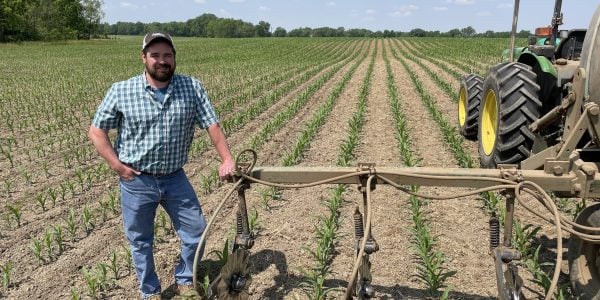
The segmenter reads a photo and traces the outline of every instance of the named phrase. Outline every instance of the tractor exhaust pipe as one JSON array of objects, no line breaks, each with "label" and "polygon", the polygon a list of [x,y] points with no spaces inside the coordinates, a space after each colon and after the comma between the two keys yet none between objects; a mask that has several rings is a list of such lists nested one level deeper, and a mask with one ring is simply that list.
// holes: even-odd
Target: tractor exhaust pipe
[{"label": "tractor exhaust pipe", "polygon": [[514,55],[515,43],[517,26],[518,18],[519,5],[520,1],[519,0],[515,0],[513,16],[512,28],[511,32],[510,49],[509,61],[512,62],[514,61]]},{"label": "tractor exhaust pipe", "polygon": [[550,45],[556,46],[556,39],[558,35],[558,27],[564,23],[562,21],[563,17],[561,11],[562,4],[562,0],[556,0],[555,3],[554,11],[553,16],[551,23],[552,28],[552,32],[550,40]]}]

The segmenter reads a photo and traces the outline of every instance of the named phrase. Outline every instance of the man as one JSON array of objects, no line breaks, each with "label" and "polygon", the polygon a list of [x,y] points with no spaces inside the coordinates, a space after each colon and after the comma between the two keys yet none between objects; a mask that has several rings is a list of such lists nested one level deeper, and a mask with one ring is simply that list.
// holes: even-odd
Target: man
[{"label": "man", "polygon": [[[160,298],[161,288],[155,268],[152,250],[154,220],[158,203],[165,208],[181,240],[181,259],[175,270],[175,279],[179,290],[189,290],[192,283],[193,261],[196,248],[206,223],[197,197],[182,167],[186,162],[196,123],[207,131],[222,161],[219,172],[222,181],[233,171],[235,164],[213,108],[205,90],[197,79],[175,73],[176,63],[176,51],[171,37],[163,33],[149,33],[143,39],[141,58],[145,66],[145,72],[128,80],[113,84],[100,105],[89,129],[89,137],[99,153],[120,178],[122,215],[125,233],[129,241],[142,299]],[[109,129],[118,129],[118,135],[113,149],[108,135]]]}]

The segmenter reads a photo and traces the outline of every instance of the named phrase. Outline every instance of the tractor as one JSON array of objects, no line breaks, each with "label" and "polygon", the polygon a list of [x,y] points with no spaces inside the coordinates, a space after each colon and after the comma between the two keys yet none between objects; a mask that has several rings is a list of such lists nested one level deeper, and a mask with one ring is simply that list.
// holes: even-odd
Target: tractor
[{"label": "tractor", "polygon": [[[574,156],[583,161],[597,166],[600,161],[598,110],[600,102],[600,8],[596,9],[588,29],[559,30],[563,17],[561,11],[562,1],[556,0],[551,25],[535,29],[535,36],[528,37],[528,46],[515,48],[514,44],[519,1],[516,0],[510,48],[502,53],[502,62],[492,67],[485,78],[476,74],[466,74],[460,82],[458,108],[459,132],[464,138],[477,141],[481,167],[486,168],[497,168],[505,164],[513,164],[522,170],[540,170],[558,176],[565,170],[572,170]],[[569,244],[569,268],[573,288],[581,299],[600,299],[600,244],[572,234]],[[576,223],[590,227],[600,227],[600,204],[596,203],[583,210],[576,219]]]},{"label": "tractor", "polygon": [[[517,203],[553,224],[556,230],[556,264],[546,300],[554,297],[562,260],[562,231],[569,232],[569,272],[575,296],[581,299],[600,299],[600,203],[591,204],[581,211],[574,222],[560,215],[548,191],[557,196],[595,200],[600,198],[600,5],[596,8],[587,30],[559,31],[558,27],[562,22],[561,1],[556,1],[551,26],[537,30],[526,48],[514,48],[519,0],[515,0],[510,50],[505,52],[506,60],[492,67],[485,79],[475,74],[464,75],[459,92],[459,130],[464,137],[478,140],[482,168],[387,167],[361,161],[356,167],[283,167],[255,166],[258,154],[252,149],[242,152],[236,160],[236,169],[232,177],[233,186],[213,212],[197,248],[194,266],[194,286],[198,291],[199,279],[197,268],[207,235],[215,219],[230,196],[237,192],[236,233],[226,264],[207,290],[211,298],[226,299],[248,299],[251,280],[249,262],[255,236],[250,232],[245,194],[253,183],[293,189],[325,184],[357,184],[362,196],[362,211],[357,208],[354,214],[356,243],[353,269],[348,278],[345,298],[371,299],[375,294],[369,259],[380,249],[371,232],[372,215],[371,201],[376,185],[388,184],[408,194],[431,199],[448,199],[500,190],[505,203],[503,231],[495,215],[490,218],[490,253],[493,258],[499,299],[522,299],[523,280],[519,277],[517,261],[523,258],[512,244],[515,208]],[[408,188],[413,185],[472,188],[458,195],[424,195]],[[525,195],[541,202],[553,217],[544,216],[526,206],[522,200]]]},{"label": "tractor", "polygon": [[[580,64],[583,43],[587,31],[583,29],[567,30],[559,30],[558,26],[562,24],[561,1],[557,0],[550,26],[537,28],[534,36],[529,37],[527,47],[514,48],[515,27],[511,39],[511,51],[507,49],[502,54],[502,62],[492,67],[485,79],[477,74],[467,74],[461,79],[459,91],[458,111],[459,131],[464,138],[478,141],[481,167],[496,168],[498,164],[519,163],[533,155],[559,143],[564,131],[563,120],[565,105],[562,101],[570,92],[573,78]],[[541,168],[539,162],[534,166],[528,163],[527,168]],[[518,0],[514,6],[518,11]],[[586,137],[581,143],[590,140]]]}]

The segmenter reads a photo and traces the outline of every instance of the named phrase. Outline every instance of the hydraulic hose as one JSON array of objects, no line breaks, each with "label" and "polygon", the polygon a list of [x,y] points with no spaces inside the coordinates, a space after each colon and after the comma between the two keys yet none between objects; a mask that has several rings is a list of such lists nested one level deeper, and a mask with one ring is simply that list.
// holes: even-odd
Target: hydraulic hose
[{"label": "hydraulic hose", "polygon": [[[347,299],[352,297],[352,293],[364,251],[367,240],[370,235],[372,215],[371,202],[371,186],[375,178],[379,178],[384,182],[391,185],[397,189],[408,194],[423,198],[437,200],[445,200],[474,195],[484,192],[501,190],[514,189],[515,198],[524,208],[547,222],[554,224],[557,237],[557,245],[556,262],[550,287],[544,299],[552,299],[558,282],[562,260],[562,229],[581,239],[590,242],[600,242],[600,234],[595,235],[581,232],[586,231],[600,232],[600,228],[584,226],[568,220],[561,216],[551,197],[536,183],[530,181],[516,182],[505,179],[489,177],[460,177],[466,179],[499,183],[496,185],[472,190],[462,193],[450,195],[431,195],[412,191],[408,188],[394,182],[385,176],[398,175],[416,178],[446,180],[456,179],[452,176],[421,175],[402,172],[385,172],[373,173],[373,171],[359,171],[318,181],[301,184],[282,184],[260,180],[249,175],[251,169],[256,162],[256,153],[251,150],[253,157],[252,163],[246,172],[241,172],[237,166],[241,153],[236,160],[236,177],[239,178],[225,195],[213,213],[201,237],[194,257],[193,278],[194,287],[197,288],[197,266],[200,259],[200,253],[204,246],[207,235],[216,217],[231,194],[245,181],[281,188],[302,188],[325,184],[349,177],[369,176],[366,185],[366,219],[364,236],[361,241],[360,248],[353,267],[345,294]],[[523,199],[524,195],[529,195],[539,202],[552,214],[552,218],[546,217],[530,207]]]}]

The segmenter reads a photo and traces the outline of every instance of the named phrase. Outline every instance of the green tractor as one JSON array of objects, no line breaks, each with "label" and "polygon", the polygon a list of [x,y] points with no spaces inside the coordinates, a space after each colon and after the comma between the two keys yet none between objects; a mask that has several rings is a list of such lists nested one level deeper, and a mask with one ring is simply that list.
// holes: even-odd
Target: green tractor
[{"label": "green tractor", "polygon": [[[465,75],[461,80],[458,105],[459,130],[462,136],[478,142],[481,167],[505,169],[511,167],[522,170],[542,170],[549,178],[561,178],[566,171],[584,165],[590,172],[583,172],[577,176],[593,178],[600,167],[600,5],[596,8],[587,30],[559,31],[558,26],[562,24],[561,1],[556,0],[551,26],[537,29],[536,36],[530,37],[527,47],[515,48],[514,44],[519,0],[515,0],[515,7],[510,50],[503,52],[504,61],[490,68],[489,74],[484,78],[475,74]],[[600,204],[597,198],[589,198],[593,204],[587,206],[577,217],[574,224],[580,232],[572,231],[569,241],[569,273],[575,295],[580,299],[600,299],[600,240],[590,238],[592,234],[597,234],[600,226]],[[600,185],[572,185],[571,191],[587,189],[600,190]],[[506,296],[502,299],[520,299]]]},{"label": "green tractor", "polygon": [[[492,67],[485,78],[476,74],[468,74],[463,77],[460,84],[458,107],[459,130],[462,136],[470,140],[478,140],[480,160],[482,167],[495,168],[500,164],[512,164],[521,162],[530,156],[558,143],[563,131],[560,114],[554,114],[552,119],[545,118],[543,124],[539,122],[532,126],[535,121],[561,106],[561,101],[569,92],[569,86],[579,66],[586,29],[558,30],[558,26],[562,24],[561,1],[556,0],[551,26],[536,29],[535,34],[528,39],[529,46],[514,48],[514,34],[517,22],[513,22],[513,33],[511,41],[513,51],[505,50],[502,54],[502,62]],[[514,6],[518,11],[518,0]]]}]

